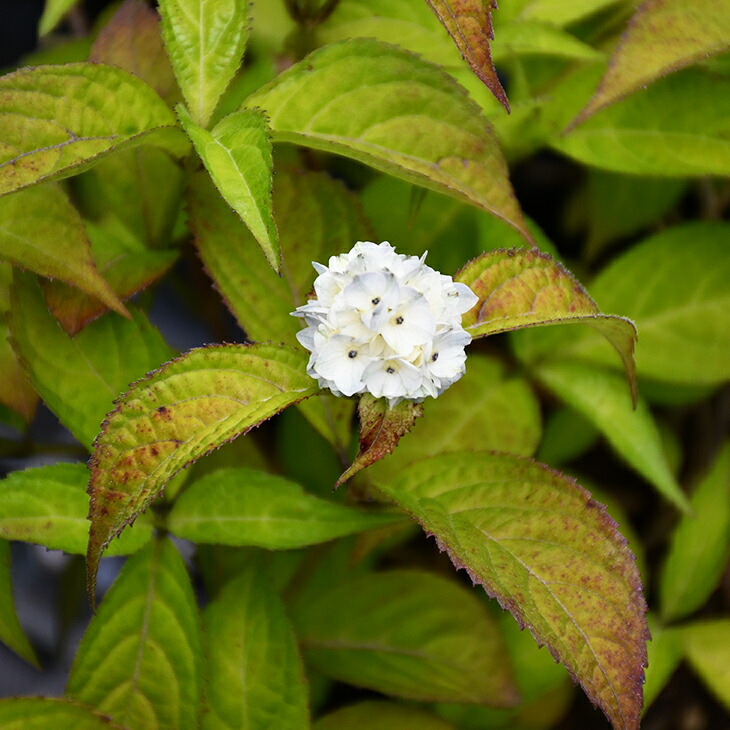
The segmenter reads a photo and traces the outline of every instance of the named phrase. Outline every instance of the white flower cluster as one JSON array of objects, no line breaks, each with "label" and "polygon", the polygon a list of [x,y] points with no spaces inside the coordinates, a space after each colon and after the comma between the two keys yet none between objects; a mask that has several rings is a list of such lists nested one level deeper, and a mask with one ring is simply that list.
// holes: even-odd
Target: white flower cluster
[{"label": "white flower cluster", "polygon": [[298,341],[311,352],[307,373],[335,394],[347,396],[368,392],[374,396],[387,398],[391,407],[404,399],[420,401],[427,396],[437,397],[464,374],[466,355],[464,349],[472,337],[461,327],[461,317],[479,301],[468,287],[424,264],[425,254],[420,258],[398,254],[389,243],[358,242],[349,253],[331,257],[328,267],[313,262],[318,275],[314,283],[315,298],[292,313],[303,318],[308,326],[298,333]]}]

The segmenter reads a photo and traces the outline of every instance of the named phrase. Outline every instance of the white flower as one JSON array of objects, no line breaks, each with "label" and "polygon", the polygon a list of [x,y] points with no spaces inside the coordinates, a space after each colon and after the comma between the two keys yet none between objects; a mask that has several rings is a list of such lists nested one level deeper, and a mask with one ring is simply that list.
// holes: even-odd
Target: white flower
[{"label": "white flower", "polygon": [[464,374],[466,357],[464,349],[472,337],[461,327],[461,317],[479,301],[469,287],[437,272],[425,264],[425,253],[421,258],[397,254],[389,243],[358,242],[349,253],[331,257],[327,266],[312,263],[318,275],[314,283],[315,297],[292,314],[303,318],[307,327],[297,334],[299,342],[311,352],[307,373],[335,394],[347,396],[368,392],[374,396],[387,398],[391,407],[404,399],[420,401],[428,396],[436,397]]}]

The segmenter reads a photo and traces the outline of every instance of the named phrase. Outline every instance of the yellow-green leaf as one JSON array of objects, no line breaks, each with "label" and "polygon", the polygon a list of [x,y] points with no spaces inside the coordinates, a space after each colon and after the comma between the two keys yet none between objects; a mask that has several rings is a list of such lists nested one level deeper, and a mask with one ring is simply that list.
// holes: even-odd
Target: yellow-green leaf
[{"label": "yellow-green leaf", "polygon": [[351,534],[399,522],[402,516],[373,510],[360,510],[317,497],[304,491],[298,484],[278,476],[245,468],[225,468],[217,470],[190,484],[175,502],[168,517],[167,526],[173,534],[197,543],[260,547],[273,550],[294,549],[328,541]]},{"label": "yellow-green leaf", "polygon": [[683,511],[689,511],[689,503],[670,468],[663,449],[660,432],[649,408],[643,398],[637,399],[635,408],[626,389],[622,377],[614,371],[585,363],[555,360],[542,363],[535,368],[535,375],[545,386],[583,415],[601,431],[619,455],[658,489],[661,494]]},{"label": "yellow-green leaf", "polygon": [[290,142],[344,155],[411,182],[464,200],[503,219],[531,240],[509,182],[506,166],[494,133],[478,106],[454,80],[437,67],[400,48],[371,39],[354,39],[333,44],[317,50],[249,97],[245,106],[262,108],[269,117],[274,142]]},{"label": "yellow-green leaf", "polygon": [[72,338],[60,327],[48,310],[36,276],[16,270],[12,290],[12,306],[9,317],[13,346],[31,382],[46,404],[83,445],[90,448],[104,416],[111,408],[113,400],[124,391],[127,384],[171,356],[171,351],[158,331],[141,312],[135,311],[131,320],[125,319],[114,313],[109,313]]},{"label": "yellow-green leaf", "polygon": [[159,495],[167,481],[183,467],[224,443],[244,433],[288,406],[313,394],[318,390],[316,383],[306,374],[306,357],[303,352],[276,345],[222,345],[193,349],[137,382],[116,403],[116,408],[109,414],[97,439],[90,465],[92,474],[89,486],[91,527],[87,557],[88,588],[92,596],[101,553],[109,542]]},{"label": "yellow-green leaf", "polygon": [[218,0],[211,2],[204,0],[161,0],[160,5],[163,38],[179,84],[194,122],[205,129],[221,96],[240,66],[249,31],[249,0]]},{"label": "yellow-green leaf", "polygon": [[69,696],[129,729],[190,730],[197,728],[197,716],[202,686],[202,654],[200,625],[195,597],[185,565],[175,546],[166,538],[154,541],[128,560],[91,622],[80,644],[69,676],[67,691]]},{"label": "yellow-green leaf", "polygon": [[637,331],[632,322],[620,316],[602,314],[595,303],[580,284],[560,263],[538,250],[502,249],[486,253],[469,263],[455,275],[454,279],[468,285],[480,300],[464,317],[461,322],[474,338],[531,326],[579,323],[586,324],[599,331],[618,352],[627,374],[632,394],[636,398],[636,380],[633,354]]},{"label": "yellow-green leaf", "polygon": [[121,69],[101,64],[72,63],[64,65],[26,68],[0,77],[0,196],[42,181],[64,177],[80,172],[111,152],[143,143],[159,145],[178,155],[184,155],[189,145],[177,124],[174,114],[154,91],[140,79]]},{"label": "yellow-green leaf", "polygon": [[684,515],[672,537],[659,585],[661,612],[664,621],[674,621],[688,615],[702,606],[717,587],[730,557],[730,452],[730,445],[726,444],[707,474],[697,486],[691,498],[691,513]]},{"label": "yellow-green leaf", "polygon": [[121,314],[129,316],[126,309],[99,272],[91,255],[90,244],[80,216],[65,194],[57,185],[47,183],[0,198],[0,256],[20,267],[34,271],[42,276],[63,281],[91,295]]},{"label": "yellow-green leaf", "polygon": [[494,621],[484,605],[472,590],[454,581],[423,570],[390,570],[353,577],[324,589],[314,600],[298,603],[292,617],[305,655],[317,668],[336,679],[391,695],[424,701],[476,702],[505,707],[514,706],[518,698],[505,648]]},{"label": "yellow-green leaf", "polygon": [[96,713],[81,704],[65,699],[34,697],[32,698],[13,698],[0,700],[0,724],[4,730],[59,730],[127,730],[104,716]]},{"label": "yellow-green leaf", "polygon": [[[88,497],[86,490],[90,473],[83,463],[63,463],[15,471],[0,482],[0,537],[7,540],[27,542],[78,555],[85,554],[88,542]],[[122,555],[137,552],[152,536],[152,523],[148,515],[143,515],[132,528],[126,530],[109,545],[109,555]]]},{"label": "yellow-green leaf", "polygon": [[221,195],[236,212],[259,243],[271,267],[278,273],[281,266],[281,255],[276,227],[273,216],[271,196],[272,188],[272,163],[271,147],[265,118],[261,112],[245,109],[226,116],[210,132],[195,124],[184,107],[178,106],[178,114],[183,127],[190,137]]},{"label": "yellow-green leaf", "polygon": [[656,79],[707,57],[730,48],[730,12],[724,3],[713,0],[645,0],[631,19],[609,63],[609,67],[596,93],[573,123],[578,124],[597,111],[644,87]]},{"label": "yellow-green leaf", "polygon": [[[13,598],[10,567],[10,547],[7,541],[0,539],[0,641],[30,664],[40,669],[39,663],[34,650],[27,638],[18,620]],[[3,712],[0,708],[0,719]]]},{"label": "yellow-green leaf", "polygon": [[638,730],[648,631],[640,578],[631,553],[613,521],[602,507],[572,480],[536,462],[504,454],[477,452],[458,452],[420,461],[401,473],[392,481],[378,483],[379,489],[407,510],[438,542],[458,568],[465,568],[474,582],[479,583],[533,633],[539,644],[546,644],[555,658],[565,664],[576,681],[580,682],[590,698],[602,708],[617,730]]},{"label": "yellow-green leaf", "polygon": [[204,634],[207,662],[205,694],[200,726],[205,730],[255,730],[274,727],[278,730],[305,730],[309,728],[308,693],[304,669],[293,632],[281,600],[272,588],[269,575],[260,564],[248,565],[226,584],[217,597],[208,606],[204,614]]}]

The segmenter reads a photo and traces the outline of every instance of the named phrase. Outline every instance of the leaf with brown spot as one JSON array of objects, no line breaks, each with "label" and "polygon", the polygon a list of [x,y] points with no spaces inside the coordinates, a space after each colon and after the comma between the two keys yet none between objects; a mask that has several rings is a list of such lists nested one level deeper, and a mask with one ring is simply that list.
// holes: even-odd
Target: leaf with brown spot
[{"label": "leaf with brown spot", "polygon": [[476,305],[463,316],[462,324],[475,338],[533,326],[578,323],[587,324],[601,333],[618,352],[625,368],[634,401],[636,397],[636,375],[634,357],[636,329],[631,321],[619,316],[602,314],[593,300],[569,271],[547,254],[534,249],[501,249],[485,253],[467,264],[454,276],[454,280],[467,284],[479,299]]},{"label": "leaf with brown spot", "polygon": [[394,480],[376,484],[382,492],[409,512],[449,555],[456,567],[466,569],[474,582],[480,584],[554,655],[583,687],[590,699],[604,710],[616,730],[637,730],[640,716],[648,631],[640,577],[631,551],[603,506],[595,502],[576,482],[536,462],[511,455],[472,451],[452,453],[423,460],[402,471]]},{"label": "leaf with brown spot", "polygon": [[95,581],[101,554],[111,539],[136,518],[161,493],[166,482],[183,467],[223,444],[246,432],[290,405],[317,392],[317,385],[306,373],[305,352],[278,345],[251,345],[221,345],[193,349],[137,382],[117,401],[115,410],[109,414],[97,439],[90,464],[92,474],[88,490],[91,498],[90,515],[91,524],[87,557],[87,586],[93,601]]},{"label": "leaf with brown spot", "polygon": [[489,89],[506,110],[510,112],[510,106],[505,92],[498,77],[491,58],[490,43],[494,38],[491,16],[491,11],[497,9],[497,0],[427,0],[428,4],[449,33],[464,59],[468,62],[473,71]]},{"label": "leaf with brown spot", "polygon": [[150,85],[164,99],[170,104],[179,100],[180,94],[171,64],[162,41],[159,18],[157,13],[140,0],[125,0],[96,38],[90,52],[89,61],[96,63],[104,63],[120,67],[137,76]]},{"label": "leaf with brown spot", "polygon": [[406,400],[390,409],[385,398],[376,398],[366,393],[361,397],[358,407],[358,413],[360,421],[359,452],[352,464],[339,478],[335,486],[338,487],[347,481],[359,471],[367,467],[393,452],[401,437],[411,430],[417,418],[424,414],[422,404]]},{"label": "leaf with brown spot", "polygon": [[601,109],[620,100],[659,78],[713,55],[723,52],[730,47],[730,13],[726,4],[715,0],[645,0],[631,19],[610,61],[609,66],[595,94],[569,127],[576,126]]}]

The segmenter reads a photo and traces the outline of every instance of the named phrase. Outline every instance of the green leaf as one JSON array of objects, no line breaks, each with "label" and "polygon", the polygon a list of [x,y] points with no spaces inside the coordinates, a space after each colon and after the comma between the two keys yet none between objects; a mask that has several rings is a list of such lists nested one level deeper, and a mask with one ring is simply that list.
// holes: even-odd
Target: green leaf
[{"label": "green leaf", "polygon": [[436,716],[417,708],[381,701],[366,701],[341,708],[322,717],[314,725],[312,730],[370,730],[376,727],[380,730],[455,730],[455,726]]},{"label": "green leaf", "polygon": [[261,107],[269,117],[274,142],[290,142],[344,155],[411,182],[464,200],[505,220],[530,240],[508,180],[507,170],[495,137],[476,104],[456,82],[436,67],[401,49],[370,39],[355,39],[324,47],[311,54],[250,97],[245,104],[250,107]]},{"label": "green leaf", "polygon": [[585,254],[593,260],[610,242],[644,230],[650,230],[668,215],[680,200],[687,187],[687,181],[664,178],[636,177],[605,172],[601,170],[589,169],[585,197],[575,201],[575,211],[580,218],[576,227],[585,227],[589,230]]},{"label": "green leaf", "polygon": [[[65,463],[13,472],[0,483],[0,538],[40,544],[50,549],[59,549],[71,554],[85,554],[88,541],[89,524],[87,516],[89,506],[86,492],[89,476],[88,470],[84,464],[69,464]],[[151,520],[145,514],[132,529],[127,530],[109,545],[109,555],[135,553],[152,537]]]},{"label": "green leaf", "polygon": [[726,619],[694,623],[684,628],[684,645],[687,658],[694,669],[725,708],[730,710],[730,620]]},{"label": "green leaf", "polygon": [[673,535],[659,585],[662,618],[667,622],[683,618],[702,606],[717,587],[730,557],[730,469],[730,445],[726,445],[708,473],[698,485],[691,498],[691,513],[684,516]]},{"label": "green leaf", "polygon": [[[85,218],[104,228],[112,227],[111,221],[118,220],[117,226],[128,230],[127,238],[137,240],[136,249],[150,248],[159,249],[169,245],[175,220],[179,215],[185,176],[179,165],[163,150],[149,146],[139,146],[107,157],[93,168],[73,179],[73,197],[79,201],[80,209]],[[101,266],[103,262],[97,258],[97,263]]]},{"label": "green leaf", "polygon": [[509,113],[510,106],[505,92],[495,70],[490,53],[490,43],[494,37],[491,15],[491,11],[497,8],[497,0],[475,3],[468,0],[427,0],[428,4],[449,33],[460,52],[478,78],[488,87],[495,97]]},{"label": "green leaf", "polygon": [[598,429],[580,413],[567,406],[551,411],[545,423],[539,449],[536,454],[537,459],[554,467],[558,467],[579,457],[593,447],[599,436]]},{"label": "green leaf", "polygon": [[456,567],[463,568],[525,626],[529,628],[539,643],[547,645],[555,658],[565,664],[573,677],[605,712],[617,730],[637,730],[648,633],[640,581],[633,558],[612,519],[576,482],[534,462],[509,455],[464,452],[424,459],[403,472],[392,482],[378,483],[379,489],[413,515],[449,554]]},{"label": "green leaf", "polygon": [[640,89],[660,77],[730,48],[730,14],[725,6],[712,0],[696,0],[690,4],[682,0],[645,0],[634,14],[609,63],[609,67],[596,93],[573,123],[579,124],[597,111]]},{"label": "green leaf", "polygon": [[584,289],[564,267],[548,255],[537,250],[502,249],[486,253],[469,263],[454,276],[454,280],[467,284],[479,298],[478,302],[462,319],[462,324],[474,338],[536,325],[584,323],[599,331],[617,351],[625,368],[634,398],[636,389],[633,353],[637,333],[633,323],[623,317],[601,314],[597,306]]},{"label": "green leaf", "polygon": [[122,315],[129,316],[124,306],[98,271],[90,251],[90,245],[79,214],[59,187],[48,183],[0,199],[0,256],[23,268],[31,270],[45,277],[56,278],[80,289],[96,298]]},{"label": "green leaf", "polygon": [[[9,543],[4,540],[0,539],[0,641],[30,664],[40,669],[39,663],[34,650],[24,633],[17,616],[13,598],[10,567],[11,560]],[[0,709],[0,719],[3,713]]]},{"label": "green leaf", "polygon": [[557,725],[565,716],[574,696],[574,688],[564,667],[557,663],[543,647],[538,647],[530,633],[523,630],[509,613],[495,611],[500,631],[508,649],[510,662],[513,667],[521,700],[520,704],[513,708],[494,708],[477,705],[449,705],[441,703],[437,707],[439,714],[453,723],[460,730],[481,730],[485,728],[504,730],[546,730]]},{"label": "green leaf", "polygon": [[50,32],[60,21],[65,14],[76,4],[78,0],[47,0],[44,6],[38,30],[38,35],[42,37]]},{"label": "green leaf", "polygon": [[[641,336],[637,351],[637,368],[640,375],[668,382],[694,384],[718,384],[730,378],[730,317],[730,259],[727,255],[727,238],[730,233],[730,224],[711,222],[696,222],[664,230],[633,247],[606,267],[591,285],[591,291],[603,309],[618,307],[635,321]],[[612,360],[593,338],[585,338],[566,345],[570,354],[596,362],[610,364]]]},{"label": "green leaf", "polygon": [[190,485],[176,501],[168,518],[167,527],[176,535],[194,542],[241,546],[247,545],[277,550],[299,548],[401,521],[400,515],[354,509],[307,494],[299,485],[278,476],[243,468],[219,469]]},{"label": "green leaf", "polygon": [[[91,249],[99,271],[108,282],[113,292],[123,299],[127,299],[159,278],[171,268],[179,256],[179,250],[147,250],[137,239],[133,237],[116,216],[108,216],[100,226],[87,221],[86,227],[91,243]],[[41,284],[46,302],[53,315],[66,332],[74,336],[90,322],[104,313],[107,308],[94,298],[59,281],[43,280]]]},{"label": "green leaf", "polygon": [[655,421],[645,401],[639,397],[635,409],[622,377],[612,371],[578,362],[555,361],[541,364],[534,372],[538,379],[560,398],[583,415],[601,431],[615,450],[635,469],[658,489],[666,498],[683,511],[689,511],[689,503],[671,471],[662,447],[661,437]]},{"label": "green leaf", "polygon": [[177,110],[183,127],[188,134],[220,193],[240,217],[257,240],[272,268],[278,273],[281,267],[281,256],[271,203],[272,169],[271,145],[264,115],[256,110],[244,110],[228,115],[209,132],[195,124],[184,107],[179,106]]},{"label": "green leaf", "polygon": [[421,0],[395,3],[389,0],[340,0],[335,9],[316,29],[318,46],[353,38],[374,38],[403,48],[418,54],[432,63],[451,68],[458,68],[464,66],[458,50],[448,33],[427,4]]},{"label": "green leaf", "polygon": [[[579,126],[562,135],[556,135],[550,142],[554,148],[579,162],[619,173],[679,177],[711,175],[727,176],[730,172],[730,79],[698,69],[686,69],[654,83],[640,93],[599,112]],[[566,90],[576,99],[580,100],[587,89],[580,85],[572,85]],[[594,84],[592,73],[582,81]],[[696,109],[703,109],[705,113],[698,115]]]},{"label": "green leaf", "polygon": [[623,0],[527,0],[520,16],[525,19],[536,20],[552,24],[559,27],[567,26],[618,3]]},{"label": "green leaf", "polygon": [[308,694],[304,670],[293,633],[281,601],[271,587],[268,576],[261,565],[253,565],[227,583],[219,595],[205,610],[204,619],[207,665],[204,703],[201,726],[204,730],[256,730],[275,727],[279,730],[303,730],[309,727]]},{"label": "green leaf", "polygon": [[162,0],[159,7],[162,19],[162,32],[164,41],[180,87],[195,124],[205,128],[221,96],[239,68],[248,37],[249,23],[249,0],[225,0],[221,2],[211,3],[204,0]]},{"label": "green leaf", "polygon": [[496,62],[507,61],[515,55],[548,55],[584,61],[589,61],[603,58],[604,54],[575,37],[551,24],[522,20],[508,22],[500,25],[492,47],[492,55]]},{"label": "green leaf", "polygon": [[65,65],[25,68],[0,78],[0,195],[47,180],[73,175],[93,165],[107,153],[145,143],[166,147],[173,154],[184,155],[188,146],[176,123],[174,114],[152,89],[139,79],[123,70],[102,64],[73,63]]},{"label": "green leaf", "polygon": [[650,615],[650,624],[652,639],[648,644],[648,664],[646,674],[646,682],[644,688],[644,713],[650,708],[653,702],[665,687],[682,660],[684,652],[683,639],[683,628],[665,628],[656,624]]},{"label": "green leaf", "polygon": [[462,450],[493,450],[529,456],[535,452],[541,436],[540,407],[531,387],[524,379],[510,376],[501,361],[478,354],[470,354],[467,360],[467,373],[443,395],[424,404],[424,415],[417,423],[413,434],[402,440],[392,455],[375,466],[372,472],[380,480],[393,475],[428,456]]},{"label": "green leaf", "polygon": [[306,373],[306,357],[303,352],[272,345],[222,345],[193,349],[137,382],[116,403],[116,408],[109,414],[95,443],[95,450],[90,463],[92,474],[89,486],[91,526],[87,556],[88,588],[92,596],[101,553],[110,541],[160,494],[166,482],[181,469],[222,444],[248,431],[293,403],[314,394],[318,389],[315,382]]},{"label": "green leaf", "polygon": [[83,445],[89,449],[105,415],[110,410],[113,400],[135,379],[170,356],[170,350],[159,333],[141,313],[135,313],[131,321],[114,314],[109,314],[88,326],[73,339],[67,335],[48,311],[37,281],[33,275],[16,271],[12,291],[13,301],[9,319],[14,346],[35,388],[48,406]]},{"label": "green leaf", "polygon": [[197,715],[202,683],[202,656],[200,624],[195,598],[185,566],[177,550],[168,539],[155,540],[127,561],[89,626],[81,642],[69,676],[67,692],[70,697],[92,708],[128,728],[156,728],[160,730],[192,730],[197,727]]},{"label": "green leaf", "polygon": [[4,730],[47,730],[51,727],[55,730],[126,730],[104,716],[95,713],[86,707],[66,699],[35,697],[33,698],[20,698],[0,699],[0,723]]},{"label": "green leaf", "polygon": [[500,636],[485,607],[472,591],[451,580],[424,571],[394,570],[353,578],[323,591],[316,599],[300,604],[293,618],[306,658],[317,668],[336,679],[391,695],[426,701],[480,702],[500,706],[510,706],[518,700]]},{"label": "green leaf", "polygon": [[358,412],[360,424],[359,451],[352,463],[338,479],[335,487],[340,486],[362,469],[368,467],[393,452],[401,438],[412,429],[417,419],[423,415],[423,405],[407,400],[391,408],[385,398],[376,399],[367,392],[359,399]]},{"label": "green leaf", "polygon": [[162,42],[158,14],[141,0],[124,0],[117,10],[95,39],[89,55],[89,61],[116,66],[130,72],[147,83],[164,99],[169,103],[177,101],[179,97],[179,92],[172,67]]},{"label": "green leaf", "polygon": [[[188,190],[189,223],[195,235],[195,244],[207,270],[230,309],[250,339],[261,342],[272,341],[296,345],[296,334],[302,324],[290,314],[298,306],[305,303],[315,277],[312,260],[326,262],[330,256],[350,249],[355,241],[369,238],[366,221],[355,197],[343,185],[324,174],[278,167],[274,183],[273,197],[283,259],[282,276],[277,276],[265,260],[249,232],[216,192],[206,174],[193,175]],[[297,405],[319,432],[343,454],[349,446],[353,406],[353,401],[322,393]],[[304,228],[308,236],[301,235]]]},{"label": "green leaf", "polygon": [[205,266],[235,317],[250,338],[256,341],[283,341],[294,345],[301,325],[290,313],[298,306],[305,303],[316,274],[311,264],[312,260],[326,263],[329,257],[349,250],[355,241],[368,237],[367,223],[355,197],[340,183],[321,173],[278,167],[274,182],[273,196],[283,261],[282,276],[277,276],[266,263],[249,232],[217,193],[205,175],[193,175],[188,191],[189,222],[195,235],[195,243]]}]

